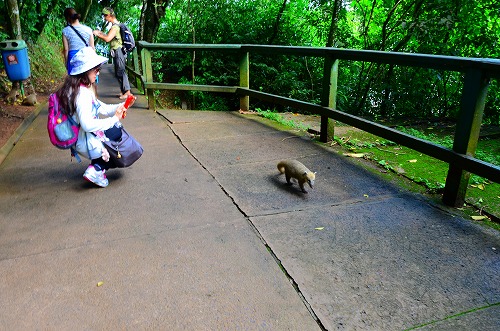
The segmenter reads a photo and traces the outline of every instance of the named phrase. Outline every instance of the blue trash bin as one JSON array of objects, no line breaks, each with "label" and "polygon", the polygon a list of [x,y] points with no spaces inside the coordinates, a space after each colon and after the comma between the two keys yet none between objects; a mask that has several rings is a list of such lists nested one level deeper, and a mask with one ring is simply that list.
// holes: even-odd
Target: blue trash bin
[{"label": "blue trash bin", "polygon": [[6,40],[1,42],[0,43],[0,50],[7,75],[10,81],[23,81],[30,77],[30,65],[28,55],[26,42],[23,40]]}]

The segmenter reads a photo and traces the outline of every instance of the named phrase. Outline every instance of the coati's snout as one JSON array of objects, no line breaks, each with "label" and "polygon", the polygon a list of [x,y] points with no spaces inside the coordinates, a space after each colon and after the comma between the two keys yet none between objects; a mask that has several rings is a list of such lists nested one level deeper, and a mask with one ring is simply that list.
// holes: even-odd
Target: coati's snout
[{"label": "coati's snout", "polygon": [[310,187],[313,188],[315,181],[315,175],[316,173],[309,172],[304,172],[303,177],[307,179],[307,182]]}]

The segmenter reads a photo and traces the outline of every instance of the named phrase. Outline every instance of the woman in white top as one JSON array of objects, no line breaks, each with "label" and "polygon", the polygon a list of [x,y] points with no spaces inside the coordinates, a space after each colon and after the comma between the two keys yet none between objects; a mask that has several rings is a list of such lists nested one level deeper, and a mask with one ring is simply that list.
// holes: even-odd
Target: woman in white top
[{"label": "woman in white top", "polygon": [[76,150],[81,155],[91,160],[83,176],[87,180],[101,187],[105,187],[109,184],[104,171],[116,167],[109,158],[109,154],[103,144],[101,139],[107,139],[105,131],[120,125],[119,122],[125,110],[124,103],[114,104],[106,104],[97,99],[91,87],[99,73],[102,64],[107,62],[107,58],[96,54],[94,49],[90,47],[84,47],[73,56],[71,63],[72,69],[60,89],[56,91],[60,108],[66,111],[67,115],[72,117],[80,126]]},{"label": "woman in white top", "polygon": [[76,12],[74,8],[65,8],[64,15],[67,25],[62,31],[63,46],[64,57],[68,72],[68,75],[71,71],[70,59],[81,49],[88,46],[94,48],[94,37],[91,28],[79,22],[81,15]]}]

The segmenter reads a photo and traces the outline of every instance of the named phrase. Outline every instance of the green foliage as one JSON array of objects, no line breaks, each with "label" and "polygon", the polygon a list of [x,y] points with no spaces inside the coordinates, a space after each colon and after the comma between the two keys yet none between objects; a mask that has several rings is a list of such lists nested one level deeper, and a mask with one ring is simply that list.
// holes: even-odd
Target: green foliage
[{"label": "green foliage", "polygon": [[[474,1],[459,0],[421,1],[404,0],[396,2],[386,1],[357,0],[353,1],[342,1],[333,36],[335,46],[348,48],[493,58],[499,58],[500,22],[497,3],[492,0],[486,0],[479,5]],[[188,2],[175,1],[168,7],[157,37],[158,42],[245,44],[272,44],[322,47],[326,44],[332,21],[333,1],[298,0],[287,3],[284,12],[279,12],[283,4],[282,0],[229,1],[225,0],[192,0]],[[463,79],[460,73],[345,61],[339,65],[339,83],[337,101],[337,108],[356,115],[378,118],[457,118]],[[251,55],[251,87],[267,92],[319,104],[322,87],[323,64],[321,59],[290,57]],[[170,81],[177,81],[182,77],[199,82],[233,84],[237,81],[236,58],[227,57],[219,61],[220,54],[204,54],[201,62],[197,53],[195,64],[195,77],[191,77],[191,60],[184,57],[163,56],[161,67],[170,74],[163,78]],[[484,117],[485,123],[500,124],[500,89],[495,79],[491,86]],[[264,105],[269,108],[275,105]]]},{"label": "green foliage", "polygon": [[[27,1],[18,1],[18,4],[21,28],[23,39],[30,43],[36,43],[37,39],[44,32],[47,24],[49,29],[56,25],[62,26],[64,22],[63,13],[64,8],[74,5],[74,1],[50,0],[40,0],[35,2]],[[0,41],[4,37],[10,39],[12,38],[10,30],[10,21],[6,6],[6,2],[2,1],[0,4],[0,21],[6,22],[0,26]]]},{"label": "green foliage", "polygon": [[36,86],[36,90],[49,92],[51,91],[46,89],[53,86],[66,74],[66,70],[59,46],[60,42],[59,38],[42,33],[36,44],[30,43],[28,47],[31,71],[31,80]]},{"label": "green foliage", "polygon": [[431,141],[435,143],[450,149],[453,147],[453,137],[449,135],[439,136],[437,134],[433,133],[425,133],[416,129],[412,128],[404,127],[398,127],[398,130],[402,132],[424,140]]},{"label": "green foliage", "polygon": [[[332,21],[333,1],[296,0],[283,5],[283,0],[254,0],[250,1],[222,0],[192,0],[187,2],[172,1],[167,8],[156,38],[158,42],[198,43],[302,45],[320,47],[325,45],[330,31],[334,31],[334,46],[349,48],[495,58],[499,58],[500,21],[497,1],[486,0],[479,3],[464,0],[416,1],[411,0],[374,2],[369,0],[343,1],[337,17]],[[340,65],[337,108],[354,114],[376,118],[424,118],[435,117],[455,118],[458,112],[462,80],[461,74],[441,71],[344,61]],[[319,104],[322,87],[322,59],[255,56],[251,60],[251,86],[257,86],[264,91]],[[154,70],[156,77],[161,81],[178,82],[182,77],[200,83],[236,85],[238,81],[235,57],[196,53],[194,78],[191,71],[191,55],[170,53],[166,56],[158,56]],[[34,6],[21,5],[21,22],[28,41],[40,35],[39,27],[47,25],[46,29],[59,35],[63,25],[62,10],[68,6],[81,6],[81,2],[41,0]],[[113,6],[120,21],[126,22],[137,35],[142,4],[140,0],[102,1],[91,5],[85,24],[94,27],[102,25],[101,10],[103,6]],[[484,121],[493,124],[499,124],[500,96],[498,82],[494,80],[487,100]],[[102,51],[104,45],[101,41],[97,47]],[[1,3],[0,9],[5,10],[5,4]]]},{"label": "green foliage", "polygon": [[[223,44],[268,44],[324,47],[332,30],[333,46],[354,49],[370,49],[397,52],[421,53],[473,57],[500,58],[500,18],[498,1],[492,0],[477,1],[455,0],[424,1],[420,0],[382,1],[361,0],[341,2],[341,9],[335,13],[333,1],[299,0],[284,2],[280,0],[192,0],[188,1],[171,1],[162,17],[156,38],[156,42]],[[339,66],[339,82],[337,100],[337,108],[352,114],[373,118],[397,118],[416,119],[444,118],[455,119],[458,113],[462,89],[462,74],[453,72],[347,61],[342,61]],[[251,55],[251,87],[267,92],[319,104],[322,91],[323,60],[309,57],[291,57]],[[166,82],[178,82],[182,79],[199,84],[239,85],[237,56],[199,52],[195,55],[177,52],[154,55],[154,75],[156,80]],[[32,7],[20,2],[22,28],[28,41],[35,40],[41,33],[40,26],[49,35],[59,36],[64,23],[62,13],[65,7],[74,6],[79,10],[83,2],[55,0],[40,0]],[[102,6],[113,6],[119,20],[127,23],[138,38],[142,0],[110,1],[92,2],[85,23],[94,28],[104,28],[101,13]],[[500,86],[495,78],[491,83],[483,118],[485,123],[500,125]],[[233,101],[221,99],[209,104],[225,104],[225,108],[233,108]],[[0,17],[6,21],[5,2],[0,2]],[[108,45],[98,41],[97,49],[104,53]],[[7,37],[5,27],[0,27],[0,38]],[[260,106],[271,108],[276,106],[261,102]],[[280,111],[289,109],[276,108]]]},{"label": "green foliage", "polygon": [[263,110],[260,108],[256,108],[256,112],[261,116],[268,119],[276,122],[282,125],[296,129],[307,131],[308,127],[303,124],[299,122],[296,122],[292,120],[287,120],[280,114],[275,111],[269,110]]},{"label": "green foliage", "polygon": [[[350,21],[355,22],[352,27],[356,38],[349,48],[356,48],[476,57],[499,57],[498,43],[500,39],[499,24],[498,5],[495,1],[486,1],[479,8],[476,1],[446,0],[428,2],[422,1],[376,2],[364,0],[351,2],[352,9],[347,13]],[[393,117],[410,116],[414,118],[445,117],[454,118],[458,111],[461,89],[461,78],[457,73],[436,72],[410,68],[395,68],[358,64],[357,75],[357,82],[348,87],[350,92],[355,96],[353,103],[340,100],[340,108],[361,115],[369,116],[375,113]],[[498,112],[493,111],[499,102],[489,100],[485,112],[485,120],[498,124]],[[492,95],[498,95],[498,88],[492,85]],[[353,74],[350,68],[346,76]],[[469,41],[464,43],[464,36]],[[347,70],[342,66],[341,71]]]},{"label": "green foliage", "polygon": [[[31,77],[30,81],[38,92],[51,92],[54,87],[66,73],[66,69],[63,61],[61,41],[61,31],[63,27],[63,20],[59,19],[46,20],[43,30],[40,34],[32,25],[24,34],[27,44],[27,48],[30,64]],[[33,8],[27,8],[24,5],[22,14],[29,18],[37,15]],[[46,13],[49,16],[55,13],[58,5],[53,10]],[[47,2],[41,2],[41,7],[48,6]],[[22,19],[21,22],[23,25],[28,23]],[[30,35],[37,33],[36,39]]]}]

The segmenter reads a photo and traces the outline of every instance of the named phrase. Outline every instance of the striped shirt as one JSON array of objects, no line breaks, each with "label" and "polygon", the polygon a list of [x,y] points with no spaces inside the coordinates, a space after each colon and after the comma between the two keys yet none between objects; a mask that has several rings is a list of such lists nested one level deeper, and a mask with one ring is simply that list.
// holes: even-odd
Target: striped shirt
[{"label": "striped shirt", "polygon": [[87,42],[87,45],[83,41],[73,29],[69,26],[64,27],[62,31],[63,34],[66,38],[68,40],[69,50],[78,50],[84,47],[89,45],[90,38],[92,34],[92,29],[86,25],[81,24],[73,26]]}]

